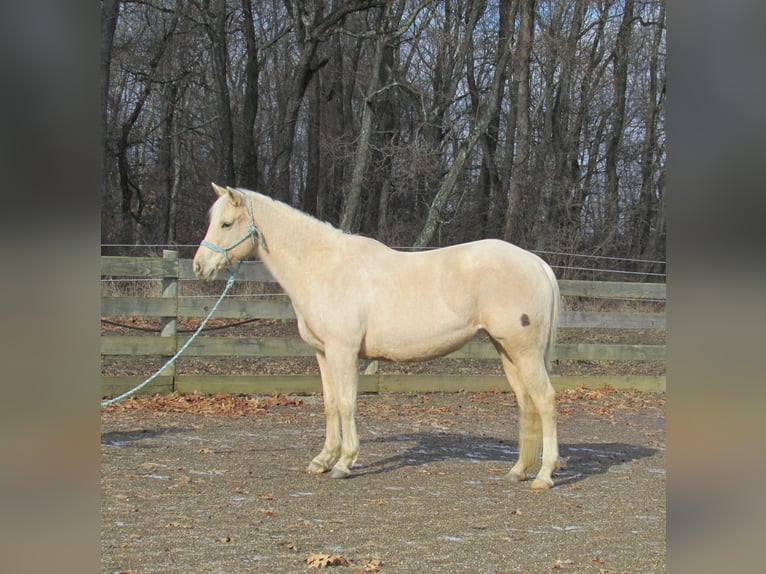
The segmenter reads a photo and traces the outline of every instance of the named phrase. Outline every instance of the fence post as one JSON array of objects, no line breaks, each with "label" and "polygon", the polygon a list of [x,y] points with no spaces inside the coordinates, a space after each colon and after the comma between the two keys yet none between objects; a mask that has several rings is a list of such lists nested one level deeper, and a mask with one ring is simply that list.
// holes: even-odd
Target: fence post
[{"label": "fence post", "polygon": [[[174,316],[161,316],[161,337],[172,337],[174,340],[173,348],[176,352],[178,347],[177,336],[178,298],[179,293],[178,270],[178,252],[173,250],[163,250],[163,259],[176,261],[174,275],[170,277],[163,277],[162,282],[162,297],[173,298],[175,302],[174,307]],[[176,366],[174,362],[164,370],[163,375],[171,377],[171,392],[175,391],[175,384]],[[163,362],[171,358],[172,355],[160,357]]]}]

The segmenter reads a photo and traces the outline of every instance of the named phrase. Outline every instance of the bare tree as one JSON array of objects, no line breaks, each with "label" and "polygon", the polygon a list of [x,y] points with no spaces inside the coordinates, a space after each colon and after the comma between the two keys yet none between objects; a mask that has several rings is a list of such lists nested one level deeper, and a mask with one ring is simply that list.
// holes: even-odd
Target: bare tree
[{"label": "bare tree", "polygon": [[[122,243],[195,242],[205,221],[211,179],[255,188],[292,203],[347,230],[377,237],[396,245],[441,245],[484,237],[504,237],[522,245],[563,253],[610,254],[657,260],[665,258],[665,1],[511,0],[270,0],[214,0],[102,2],[102,8],[103,239]],[[554,255],[554,262],[567,265],[570,255]]]},{"label": "bare tree", "polygon": [[245,40],[245,50],[246,58],[244,74],[245,85],[242,106],[241,137],[241,157],[238,178],[239,183],[244,187],[252,189],[259,189],[261,185],[255,136],[256,120],[259,108],[259,83],[260,68],[258,42],[255,31],[252,0],[242,0],[243,35]]},{"label": "bare tree", "polygon": [[[345,202],[340,227],[345,231],[355,231],[359,226],[363,179],[367,170],[372,134],[375,99],[383,96],[387,90],[394,89],[394,85],[381,85],[390,73],[383,69],[384,60],[389,45],[404,35],[420,13],[433,0],[423,0],[400,25],[397,20],[391,20],[392,3],[386,3],[378,15],[369,83],[362,107],[361,129],[356,144],[351,179],[345,197]],[[401,17],[404,2],[399,3],[398,17]],[[371,202],[371,207],[377,207],[376,202]]]},{"label": "bare tree", "polygon": [[515,136],[516,148],[513,164],[510,191],[510,202],[503,236],[509,241],[524,244],[529,223],[526,219],[529,215],[529,209],[535,198],[536,190],[527,185],[529,180],[528,169],[531,151],[530,86],[530,67],[534,30],[534,14],[535,0],[521,0],[519,39],[514,60],[514,70],[516,91]]},{"label": "bare tree", "polygon": [[626,116],[626,101],[628,74],[628,51],[634,16],[634,0],[626,0],[623,14],[612,55],[613,67],[614,98],[611,113],[611,128],[607,138],[607,146],[605,154],[606,175],[605,180],[605,206],[604,223],[606,227],[604,244],[609,247],[616,245],[614,240],[620,227],[619,184],[618,164],[620,147]]},{"label": "bare tree", "polygon": [[[476,186],[475,210],[477,227],[481,232],[483,237],[496,237],[500,231],[507,207],[505,195],[502,191],[504,175],[499,164],[500,156],[499,144],[501,115],[503,98],[497,97],[494,109],[488,111],[491,116],[486,132],[480,135],[481,153],[481,167]],[[501,0],[499,7],[499,18],[497,52],[502,53],[503,45],[512,40],[513,24],[518,7],[518,0]],[[468,61],[467,78],[471,99],[471,111],[474,116],[478,113],[481,101],[480,90],[476,77],[474,57]],[[499,76],[500,85],[504,87],[507,82],[508,66],[502,68],[498,66],[496,72]]]},{"label": "bare tree", "polygon": [[132,177],[130,162],[128,155],[132,146],[131,137],[131,132],[138,122],[156,80],[160,63],[168,48],[170,42],[179,20],[179,13],[175,12],[170,17],[166,25],[162,26],[163,33],[155,45],[150,45],[149,50],[153,50],[147,68],[133,75],[131,81],[134,85],[137,92],[133,101],[132,110],[122,122],[116,144],[116,150],[121,198],[121,208],[122,224],[120,240],[126,243],[131,243],[135,241],[135,225],[144,223],[145,198],[141,188]]},{"label": "bare tree", "polygon": [[313,18],[309,17],[308,0],[285,0],[292,20],[300,55],[298,63],[294,66],[286,101],[284,116],[280,122],[282,127],[280,139],[277,144],[272,172],[272,179],[269,186],[276,198],[282,201],[290,202],[290,173],[289,168],[293,150],[297,123],[301,104],[307,87],[312,77],[325,62],[315,62],[315,55],[319,43],[332,33],[345,17],[355,12],[369,9],[380,2],[365,0],[355,0],[351,2],[340,2],[332,7],[331,11],[325,16],[324,11],[325,6],[323,0],[314,0]]},{"label": "bare tree", "polygon": [[[665,101],[665,76],[660,67],[660,54],[665,31],[665,7],[663,3],[659,8],[656,21],[642,22],[643,26],[650,26],[654,28],[649,57],[648,82],[644,121],[644,138],[641,149],[641,186],[638,201],[632,217],[630,238],[633,242],[630,252],[639,253],[643,259],[655,260],[664,258],[664,252],[657,248],[664,244],[663,225],[664,216],[661,204],[664,181],[663,143],[658,137],[659,125]],[[645,266],[645,271],[652,271],[654,265]]]},{"label": "bare tree", "polygon": [[100,93],[101,115],[101,192],[102,218],[102,236],[107,235],[108,231],[104,226],[111,221],[111,203],[108,191],[108,165],[107,158],[108,136],[108,112],[111,64],[113,49],[113,42],[119,10],[119,0],[101,0],[101,24],[100,39],[101,61],[101,89]]},{"label": "bare tree", "polygon": [[204,18],[204,27],[210,43],[213,76],[217,89],[217,107],[220,130],[219,161],[217,172],[217,181],[222,184],[229,185],[235,185],[234,156],[234,133],[231,100],[228,83],[228,63],[227,4],[227,0],[202,0],[201,8]]},{"label": "bare tree", "polygon": [[[511,40],[510,35],[501,46],[501,50],[499,55],[487,102],[483,108],[476,111],[476,115],[473,126],[467,136],[462,140],[455,157],[428,210],[427,216],[419,234],[413,243],[413,247],[425,247],[430,243],[440,222],[441,214],[454,187],[458,178],[465,166],[471,152],[481,136],[485,133],[493,118],[503,89],[505,76],[504,71],[510,60],[511,52]],[[482,5],[478,2],[474,2],[469,13],[468,27],[472,32],[475,27]],[[466,47],[470,45],[470,36],[466,36]]]}]

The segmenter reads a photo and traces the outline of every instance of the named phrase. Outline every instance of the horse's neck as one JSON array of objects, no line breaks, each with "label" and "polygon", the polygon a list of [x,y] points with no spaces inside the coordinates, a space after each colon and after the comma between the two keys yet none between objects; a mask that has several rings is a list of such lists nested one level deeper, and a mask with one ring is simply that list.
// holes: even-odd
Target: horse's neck
[{"label": "horse's neck", "polygon": [[316,254],[337,237],[338,233],[333,228],[300,213],[287,206],[258,195],[253,195],[256,224],[261,230],[266,249],[262,244],[260,250],[260,257],[271,273],[291,298],[298,296],[304,285],[306,275],[310,273],[310,266],[320,260]]}]

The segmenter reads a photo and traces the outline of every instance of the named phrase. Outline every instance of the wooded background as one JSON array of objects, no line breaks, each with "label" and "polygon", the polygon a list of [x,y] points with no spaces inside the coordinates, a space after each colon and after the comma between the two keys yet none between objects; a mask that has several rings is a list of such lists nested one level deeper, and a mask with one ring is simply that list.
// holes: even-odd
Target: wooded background
[{"label": "wooded background", "polygon": [[[102,0],[102,243],[121,245],[198,244],[207,226],[207,210],[213,198],[209,181],[254,189],[290,203],[349,232],[361,233],[398,247],[439,246],[487,237],[501,237],[528,249],[546,251],[546,259],[559,268],[573,267],[572,254],[630,259],[634,271],[665,273],[665,0],[390,0]],[[572,270],[556,273],[561,277],[578,275]]]}]

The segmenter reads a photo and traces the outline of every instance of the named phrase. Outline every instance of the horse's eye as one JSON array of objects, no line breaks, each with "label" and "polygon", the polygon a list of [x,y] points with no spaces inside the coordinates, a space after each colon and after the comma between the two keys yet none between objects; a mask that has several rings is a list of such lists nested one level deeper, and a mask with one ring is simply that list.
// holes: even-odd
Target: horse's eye
[{"label": "horse's eye", "polygon": [[222,229],[227,229],[231,228],[233,224],[231,223],[222,223],[221,226]]}]

